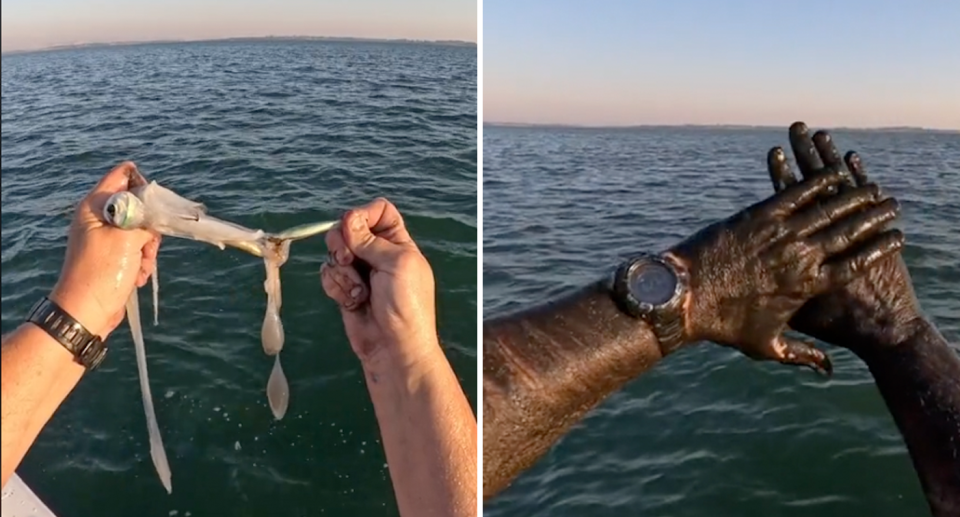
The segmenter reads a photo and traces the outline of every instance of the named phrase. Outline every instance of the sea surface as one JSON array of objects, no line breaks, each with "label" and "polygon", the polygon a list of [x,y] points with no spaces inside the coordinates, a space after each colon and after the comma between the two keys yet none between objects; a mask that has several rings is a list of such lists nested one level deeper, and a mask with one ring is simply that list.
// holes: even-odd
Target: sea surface
[{"label": "sea surface", "polygon": [[[440,337],[472,404],[476,407],[477,67],[476,48],[412,44],[250,41],[147,45],[4,56],[2,63],[2,332],[12,331],[56,281],[65,248],[65,233],[73,207],[106,171],[122,160],[133,159],[147,177],[206,204],[211,214],[254,228],[276,230],[337,217],[345,210],[384,195],[396,203],[437,277]],[[132,343],[125,323],[111,337],[111,350],[101,370],[85,376],[39,437],[18,471],[60,517],[397,515],[397,510],[378,428],[359,365],[346,340],[337,306],[322,293],[318,272],[327,250],[322,237],[295,243],[282,273],[286,343],[281,359],[291,387],[291,404],[284,420],[275,422],[266,401],[265,386],[273,361],[263,353],[259,335],[266,302],[263,261],[240,251],[166,237],[159,255],[160,323],[151,325],[149,288],[140,291],[146,346],[157,415],[172,470],[173,494],[167,496],[152,465]]]},{"label": "sea surface", "polygon": [[[605,401],[509,488],[484,507],[488,516],[811,517],[917,517],[930,514],[899,434],[865,367],[850,352],[825,345],[836,364],[831,380],[809,370],[749,360],[738,352],[706,343],[676,353]],[[702,227],[773,193],[764,163],[767,150],[776,144],[789,148],[786,129],[647,128],[626,130],[484,127],[483,302],[485,318],[530,305],[601,277],[631,252],[665,249]],[[923,308],[953,344],[960,336],[960,134],[835,131],[840,151],[859,150],[872,178],[903,203],[901,226],[909,239],[904,254]]]}]

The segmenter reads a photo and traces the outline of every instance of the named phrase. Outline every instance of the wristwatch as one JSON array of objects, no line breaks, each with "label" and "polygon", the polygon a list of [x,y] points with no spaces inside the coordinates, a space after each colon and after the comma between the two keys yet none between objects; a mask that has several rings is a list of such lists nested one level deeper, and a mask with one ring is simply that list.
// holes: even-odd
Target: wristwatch
[{"label": "wristwatch", "polygon": [[71,353],[74,357],[76,362],[82,365],[88,370],[94,370],[102,363],[108,350],[106,345],[100,337],[93,334],[74,318],[49,298],[44,297],[33,306],[26,321],[36,325],[45,331]]},{"label": "wristwatch", "polygon": [[618,267],[613,280],[613,291],[615,300],[622,310],[631,316],[645,321],[650,325],[660,344],[661,351],[665,354],[674,351],[684,343],[684,322],[683,299],[688,289],[689,275],[663,255],[643,253],[630,258]]}]

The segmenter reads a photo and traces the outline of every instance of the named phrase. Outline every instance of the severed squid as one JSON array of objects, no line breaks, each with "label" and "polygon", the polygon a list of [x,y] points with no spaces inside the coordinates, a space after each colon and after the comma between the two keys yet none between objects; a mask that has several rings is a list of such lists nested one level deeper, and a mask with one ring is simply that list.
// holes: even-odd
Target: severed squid
[{"label": "severed squid", "polygon": [[[267,296],[267,307],[261,330],[261,342],[266,355],[274,357],[274,364],[267,383],[267,398],[274,417],[278,420],[283,419],[289,404],[289,385],[281,365],[279,356],[284,344],[284,328],[280,317],[281,297],[280,268],[287,262],[292,241],[324,233],[336,226],[338,222],[323,222],[298,226],[276,234],[251,229],[207,215],[205,205],[185,198],[154,182],[112,195],[105,204],[103,215],[109,223],[121,229],[143,229],[163,235],[209,243],[223,249],[228,246],[240,249],[263,259],[266,271],[264,286]],[[134,341],[144,407],[150,439],[151,457],[167,493],[172,493],[171,475],[154,410],[148,377],[138,298],[136,290],[128,300],[126,306],[127,318]],[[152,277],[154,324],[158,324],[158,278],[155,270]]]}]

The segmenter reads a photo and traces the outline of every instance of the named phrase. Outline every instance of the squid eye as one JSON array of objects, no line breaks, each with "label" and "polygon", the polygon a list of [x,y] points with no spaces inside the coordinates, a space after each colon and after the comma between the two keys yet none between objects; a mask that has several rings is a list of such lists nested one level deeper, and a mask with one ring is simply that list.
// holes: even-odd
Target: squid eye
[{"label": "squid eye", "polygon": [[116,205],[112,203],[108,205],[106,209],[108,214],[112,217],[116,215],[117,210],[116,209]]}]

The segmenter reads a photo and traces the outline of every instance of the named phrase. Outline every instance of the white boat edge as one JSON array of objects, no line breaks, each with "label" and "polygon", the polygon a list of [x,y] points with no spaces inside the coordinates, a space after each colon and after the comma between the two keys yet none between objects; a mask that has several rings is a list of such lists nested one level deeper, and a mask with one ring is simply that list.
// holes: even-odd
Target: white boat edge
[{"label": "white boat edge", "polygon": [[2,489],[2,510],[0,510],[0,517],[57,517],[26,484],[15,472]]}]

